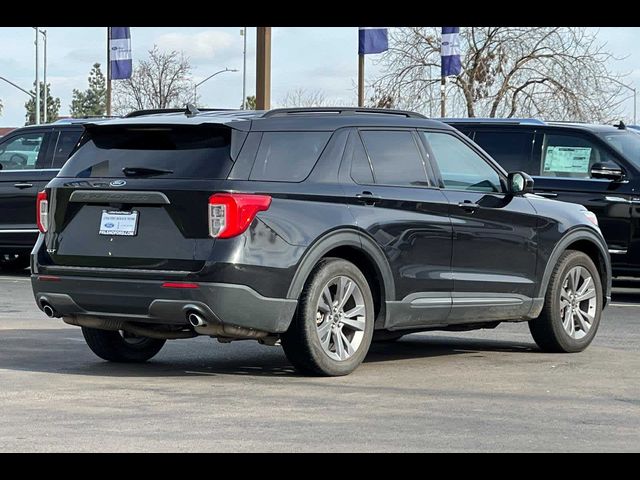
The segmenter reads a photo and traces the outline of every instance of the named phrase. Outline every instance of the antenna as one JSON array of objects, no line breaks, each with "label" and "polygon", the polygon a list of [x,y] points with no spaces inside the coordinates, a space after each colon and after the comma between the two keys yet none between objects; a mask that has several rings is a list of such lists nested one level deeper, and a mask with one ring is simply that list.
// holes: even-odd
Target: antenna
[{"label": "antenna", "polygon": [[189,103],[186,104],[186,108],[185,115],[188,117],[192,117],[200,113],[200,111],[193,105]]}]

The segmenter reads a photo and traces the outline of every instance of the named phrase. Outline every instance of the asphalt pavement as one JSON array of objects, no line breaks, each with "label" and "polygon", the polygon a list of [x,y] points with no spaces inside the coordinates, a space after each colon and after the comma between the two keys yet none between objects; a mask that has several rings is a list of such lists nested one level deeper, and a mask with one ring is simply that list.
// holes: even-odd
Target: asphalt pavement
[{"label": "asphalt pavement", "polygon": [[437,332],[408,335],[394,344],[374,344],[365,362],[351,375],[338,378],[308,378],[295,372],[280,349],[245,340],[225,345],[208,338],[170,341],[152,361],[141,365],[110,364],[95,357],[85,344],[80,329],[46,317],[35,307],[27,272],[14,275],[0,274],[0,452],[54,452],[77,451],[124,452],[152,451],[219,452],[265,452],[516,451],[584,452],[607,451],[640,451],[640,281],[616,281],[612,305],[607,308],[593,344],[580,354],[545,354],[538,351],[525,324],[503,324],[493,330],[460,333]]}]

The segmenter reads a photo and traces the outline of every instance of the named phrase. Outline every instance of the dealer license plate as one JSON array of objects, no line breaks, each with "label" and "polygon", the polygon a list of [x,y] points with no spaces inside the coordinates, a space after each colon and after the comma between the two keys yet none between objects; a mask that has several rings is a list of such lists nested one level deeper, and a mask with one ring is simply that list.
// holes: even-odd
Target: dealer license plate
[{"label": "dealer license plate", "polygon": [[100,224],[99,235],[120,236],[134,236],[137,234],[138,216],[138,212],[136,211],[129,212],[117,211],[111,211],[103,210]]}]

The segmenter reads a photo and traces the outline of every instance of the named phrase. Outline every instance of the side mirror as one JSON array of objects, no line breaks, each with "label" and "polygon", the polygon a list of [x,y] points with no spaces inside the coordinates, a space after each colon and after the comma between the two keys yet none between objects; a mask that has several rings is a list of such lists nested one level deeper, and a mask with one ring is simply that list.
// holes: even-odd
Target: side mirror
[{"label": "side mirror", "polygon": [[508,178],[508,183],[509,193],[516,195],[521,195],[527,193],[532,193],[533,191],[534,182],[533,178],[524,172],[519,171],[515,172],[509,173]]},{"label": "side mirror", "polygon": [[590,170],[590,174],[592,178],[607,179],[613,181],[619,181],[623,179],[625,175],[623,170],[617,165],[608,161],[607,163],[597,163],[593,164]]}]

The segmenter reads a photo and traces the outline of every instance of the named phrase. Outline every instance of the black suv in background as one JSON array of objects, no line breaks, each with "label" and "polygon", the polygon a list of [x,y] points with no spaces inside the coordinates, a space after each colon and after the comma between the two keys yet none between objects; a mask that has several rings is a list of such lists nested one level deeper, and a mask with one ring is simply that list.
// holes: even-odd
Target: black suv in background
[{"label": "black suv in background", "polygon": [[37,305],[50,317],[62,317],[67,324],[80,326],[90,349],[107,361],[143,361],[155,356],[166,340],[206,335],[220,340],[255,339],[272,346],[281,342],[288,358],[300,370],[327,375],[348,374],[363,361],[374,335],[388,340],[419,330],[493,328],[503,321],[528,321],[534,339],[544,351],[573,352],[586,348],[594,337],[610,291],[610,265],[606,247],[593,214],[581,206],[530,196],[531,178],[525,173],[507,173],[456,129],[410,112],[344,108],[201,112],[190,107],[183,113],[150,114],[87,125],[79,147],[58,175],[38,197],[40,235],[32,256],[32,284]]},{"label": "black suv in background", "polygon": [[56,174],[63,165],[78,142],[83,131],[83,124],[89,120],[61,120],[54,123],[26,127],[14,130],[0,139],[0,270],[20,270],[29,266],[29,254],[36,241],[38,233],[35,207],[37,195]]},{"label": "black suv in background", "polygon": [[532,175],[535,181],[534,192],[548,198],[581,204],[596,214],[611,255],[613,274],[617,276],[640,276],[640,135],[622,124],[614,126],[558,122],[544,122],[539,120],[473,119],[445,119],[444,121],[467,135],[487,152],[507,170],[520,170]]}]

